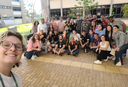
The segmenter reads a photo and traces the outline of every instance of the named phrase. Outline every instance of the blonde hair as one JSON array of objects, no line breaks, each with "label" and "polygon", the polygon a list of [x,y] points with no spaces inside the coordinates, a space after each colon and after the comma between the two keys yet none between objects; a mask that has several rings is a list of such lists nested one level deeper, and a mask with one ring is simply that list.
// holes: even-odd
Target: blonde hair
[{"label": "blonde hair", "polygon": [[[22,36],[19,32],[15,32],[7,31],[5,32],[0,34],[0,42],[4,40],[6,37],[10,36],[14,36],[18,38],[21,42],[23,46],[23,51],[22,49],[23,53],[26,52],[26,46],[24,40]],[[15,64],[15,66],[19,67],[19,66],[21,62],[19,62]]]}]

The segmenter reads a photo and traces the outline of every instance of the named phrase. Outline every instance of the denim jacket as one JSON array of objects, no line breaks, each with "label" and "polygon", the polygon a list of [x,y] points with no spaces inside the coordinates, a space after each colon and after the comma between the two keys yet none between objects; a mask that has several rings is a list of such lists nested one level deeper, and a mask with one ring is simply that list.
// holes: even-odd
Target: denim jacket
[{"label": "denim jacket", "polygon": [[122,31],[118,31],[117,34],[115,32],[113,35],[115,39],[116,45],[116,47],[120,48],[125,45],[128,44],[128,36],[124,33]]}]

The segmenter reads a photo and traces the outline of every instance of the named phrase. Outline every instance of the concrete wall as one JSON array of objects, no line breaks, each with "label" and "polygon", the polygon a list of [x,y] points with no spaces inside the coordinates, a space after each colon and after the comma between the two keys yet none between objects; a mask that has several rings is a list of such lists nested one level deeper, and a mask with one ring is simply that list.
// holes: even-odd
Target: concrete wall
[{"label": "concrete wall", "polygon": [[23,22],[22,19],[14,19],[15,25],[20,24],[24,23]]},{"label": "concrete wall", "polygon": [[12,6],[11,1],[13,0],[0,0],[0,5],[8,6]]},{"label": "concrete wall", "polygon": [[[62,6],[63,8],[67,8],[76,7],[73,5],[78,5],[78,2],[75,0],[62,0],[63,4]],[[50,0],[51,8],[52,9],[60,9],[60,0]],[[111,1],[112,0],[94,0],[99,3],[97,4],[99,5],[110,5]],[[128,0],[113,0],[113,4],[126,3],[128,3]],[[80,1],[81,0],[79,0],[79,1]]]},{"label": "concrete wall", "polygon": [[11,9],[0,9],[0,14],[2,18],[4,16],[2,15],[7,15],[7,17],[13,16],[13,10]]}]

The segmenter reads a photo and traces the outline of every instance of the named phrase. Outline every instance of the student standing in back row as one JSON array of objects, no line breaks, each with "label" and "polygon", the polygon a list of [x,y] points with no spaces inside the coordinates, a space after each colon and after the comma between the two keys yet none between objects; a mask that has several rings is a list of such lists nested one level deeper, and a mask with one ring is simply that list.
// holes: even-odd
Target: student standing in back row
[{"label": "student standing in back row", "polygon": [[63,34],[64,28],[64,23],[62,17],[60,17],[60,21],[58,23],[58,30],[59,34]]},{"label": "student standing in back row", "polygon": [[45,24],[44,17],[43,19],[42,17],[41,22],[38,26],[38,32],[39,34],[40,30],[44,30],[43,31],[47,36],[47,25]]},{"label": "student standing in back row", "polygon": [[77,26],[76,29],[77,27],[76,32],[80,34],[81,34],[81,27],[82,19],[81,21],[80,16],[81,15],[77,14],[77,18],[76,22]]},{"label": "student standing in back row", "polygon": [[110,22],[111,22],[113,26],[116,25],[120,26],[119,27],[119,30],[125,33],[126,35],[126,25],[123,21],[119,20],[115,20],[113,16],[110,16],[112,17],[108,17],[110,18]]},{"label": "student standing in back row", "polygon": [[84,20],[81,24],[81,33],[82,35],[82,31],[86,31],[87,35],[88,34],[91,27],[90,24],[84,16]]}]

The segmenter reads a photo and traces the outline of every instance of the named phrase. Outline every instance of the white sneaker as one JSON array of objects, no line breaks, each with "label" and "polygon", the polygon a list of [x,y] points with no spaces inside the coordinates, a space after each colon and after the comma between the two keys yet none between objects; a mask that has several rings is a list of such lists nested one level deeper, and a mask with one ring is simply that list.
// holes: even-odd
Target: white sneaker
[{"label": "white sneaker", "polygon": [[115,60],[115,57],[113,56],[112,60]]},{"label": "white sneaker", "polygon": [[107,56],[107,59],[112,59],[112,57]]},{"label": "white sneaker", "polygon": [[87,49],[85,49],[85,53],[87,53]]},{"label": "white sneaker", "polygon": [[38,56],[33,55],[31,58],[33,60]]},{"label": "white sneaker", "polygon": [[93,62],[96,64],[102,64],[102,62],[98,60]]},{"label": "white sneaker", "polygon": [[117,66],[121,66],[121,62],[119,62],[115,65]]},{"label": "white sneaker", "polygon": [[106,57],[108,58],[103,60],[105,61],[109,61],[107,60],[111,57]]}]

